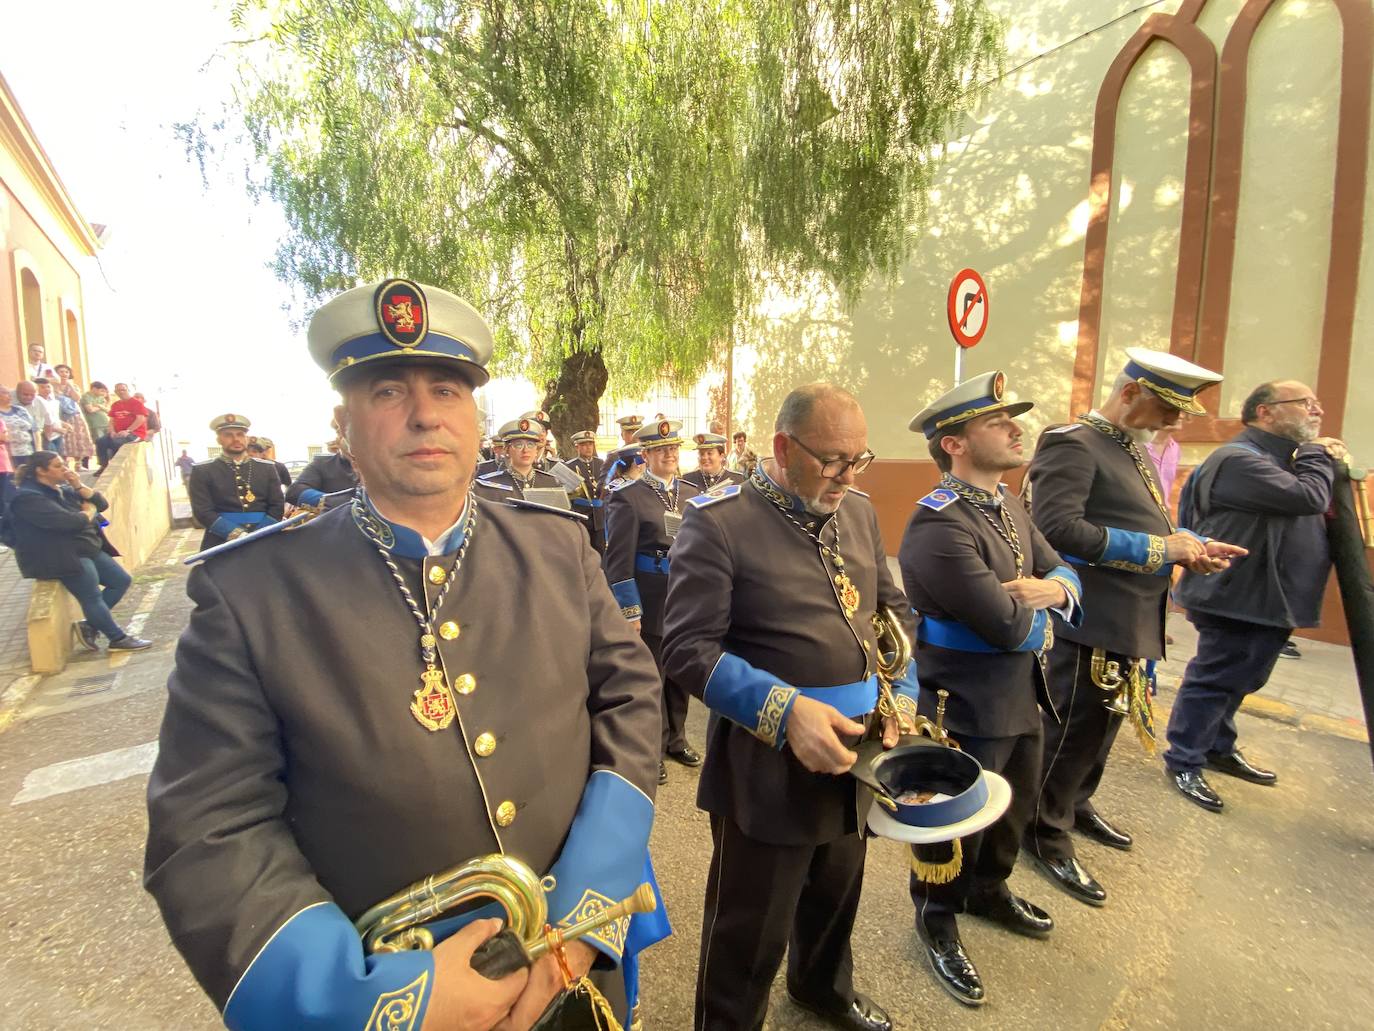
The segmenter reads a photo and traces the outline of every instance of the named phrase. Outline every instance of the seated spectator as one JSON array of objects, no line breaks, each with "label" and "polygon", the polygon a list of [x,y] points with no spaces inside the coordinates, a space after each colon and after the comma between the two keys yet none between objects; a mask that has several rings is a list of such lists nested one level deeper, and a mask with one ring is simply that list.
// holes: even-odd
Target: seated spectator
[{"label": "seated spectator", "polygon": [[62,420],[67,426],[65,456],[74,467],[79,464],[82,469],[88,469],[90,459],[96,455],[95,445],[81,406],[82,392],[74,378],[72,369],[66,364],[55,366],[58,378],[54,391],[60,407]]},{"label": "seated spectator", "polygon": [[99,634],[105,634],[111,650],[136,650],[149,647],[151,642],[129,634],[116,623],[110,610],[125,594],[133,579],[114,559],[118,554],[105,537],[101,513],[109,505],[99,493],[84,485],[76,473],[67,469],[58,453],[39,450],[20,469],[18,490],[9,506],[7,528],[15,550],[20,574],[26,578],[59,580],[80,604],[85,618],[74,626],[83,646],[95,651]]},{"label": "seated spectator", "polygon": [[118,399],[109,406],[109,432],[97,444],[99,468],[102,472],[121,446],[136,440],[146,440],[149,430],[149,413],[141,400],[132,394],[127,384],[118,382],[114,388]]}]

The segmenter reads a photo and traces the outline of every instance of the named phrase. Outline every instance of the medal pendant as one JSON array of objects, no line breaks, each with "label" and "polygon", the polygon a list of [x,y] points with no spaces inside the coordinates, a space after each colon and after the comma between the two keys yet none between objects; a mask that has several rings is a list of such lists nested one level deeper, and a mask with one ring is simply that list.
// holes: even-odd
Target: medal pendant
[{"label": "medal pendant", "polygon": [[423,686],[415,691],[410,708],[415,719],[428,730],[435,732],[446,729],[452,722],[455,714],[455,704],[449,688],[445,682],[444,673],[438,669],[431,667],[421,674]]},{"label": "medal pendant", "polygon": [[839,599],[847,618],[853,618],[860,604],[860,592],[846,573],[841,572],[836,575],[834,579]]},{"label": "medal pendant", "polygon": [[248,504],[252,504],[257,498],[251,490],[246,491],[244,495],[244,501]]}]

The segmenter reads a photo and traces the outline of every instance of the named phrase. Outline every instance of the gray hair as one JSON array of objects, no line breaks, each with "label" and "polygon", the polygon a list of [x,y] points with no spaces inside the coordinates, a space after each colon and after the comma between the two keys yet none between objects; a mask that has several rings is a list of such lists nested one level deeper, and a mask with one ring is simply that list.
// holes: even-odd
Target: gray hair
[{"label": "gray hair", "polygon": [[808,427],[816,407],[823,402],[836,401],[857,409],[859,404],[856,398],[848,391],[827,382],[816,382],[796,388],[787,395],[780,408],[775,421],[775,432],[796,434]]},{"label": "gray hair", "polygon": [[1272,405],[1278,395],[1278,381],[1269,381],[1261,384],[1254,388],[1245,400],[1242,407],[1241,418],[1242,424],[1251,425],[1258,419],[1258,406],[1263,405]]}]

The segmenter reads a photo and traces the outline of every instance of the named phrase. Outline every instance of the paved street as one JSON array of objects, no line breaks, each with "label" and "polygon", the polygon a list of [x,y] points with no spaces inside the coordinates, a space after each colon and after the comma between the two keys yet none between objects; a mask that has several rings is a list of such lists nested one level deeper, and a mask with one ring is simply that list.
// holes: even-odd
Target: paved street
[{"label": "paved street", "polygon": [[[1272,790],[1215,777],[1228,809],[1217,817],[1189,805],[1169,789],[1160,768],[1124,733],[1099,797],[1100,810],[1137,835],[1136,851],[1124,855],[1084,842],[1079,855],[1112,893],[1107,907],[1096,911],[1068,899],[1029,869],[1016,871],[1012,887],[1051,910],[1059,925],[1049,941],[1022,940],[968,918],[963,937],[988,986],[989,1002],[980,1012],[963,1010],[936,987],[915,945],[902,847],[874,841],[855,945],[858,984],[886,1005],[903,1028],[1345,1028],[1370,1025],[1374,996],[1367,958],[1374,953],[1374,909],[1369,889],[1374,851],[1374,774],[1367,745],[1302,723],[1242,715],[1243,744],[1258,762],[1281,771],[1281,784]],[[193,550],[198,534],[175,530],[140,575],[118,614],[158,643],[147,653],[79,658],[64,674],[39,683],[0,735],[0,929],[1,1029],[95,1028],[150,1029],[216,1028],[218,1021],[167,940],[155,907],[140,885],[146,772],[151,762],[174,639],[188,614],[179,556]],[[645,962],[647,1026],[664,1031],[688,1029],[709,841],[705,817],[694,808],[695,773],[675,767],[661,792],[653,849],[677,936],[651,951]],[[1305,659],[1279,664],[1287,704],[1303,701],[1293,684],[1330,678],[1337,686],[1328,716],[1349,707],[1353,686],[1343,650],[1304,644]],[[778,985],[769,1026],[782,1030],[822,1026],[786,1002]],[[1163,679],[1166,690],[1185,659],[1189,635],[1172,619],[1179,652]],[[702,709],[693,704],[692,737],[699,744],[705,735]],[[13,650],[0,655],[0,668],[15,667]],[[10,555],[0,573],[13,577]]]}]

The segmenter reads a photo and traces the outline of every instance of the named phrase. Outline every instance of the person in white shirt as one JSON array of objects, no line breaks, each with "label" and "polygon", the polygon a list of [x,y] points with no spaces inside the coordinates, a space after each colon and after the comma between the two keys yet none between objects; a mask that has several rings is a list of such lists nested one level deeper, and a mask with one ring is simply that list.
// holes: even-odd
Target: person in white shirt
[{"label": "person in white shirt", "polygon": [[33,451],[44,448],[50,423],[48,410],[38,398],[36,385],[29,381],[20,381],[15,388],[16,402],[27,411],[33,423],[34,439]]},{"label": "person in white shirt", "polygon": [[30,380],[36,381],[41,378],[57,379],[57,375],[53,367],[47,363],[43,344],[31,344],[29,348],[29,357],[28,370]]}]

